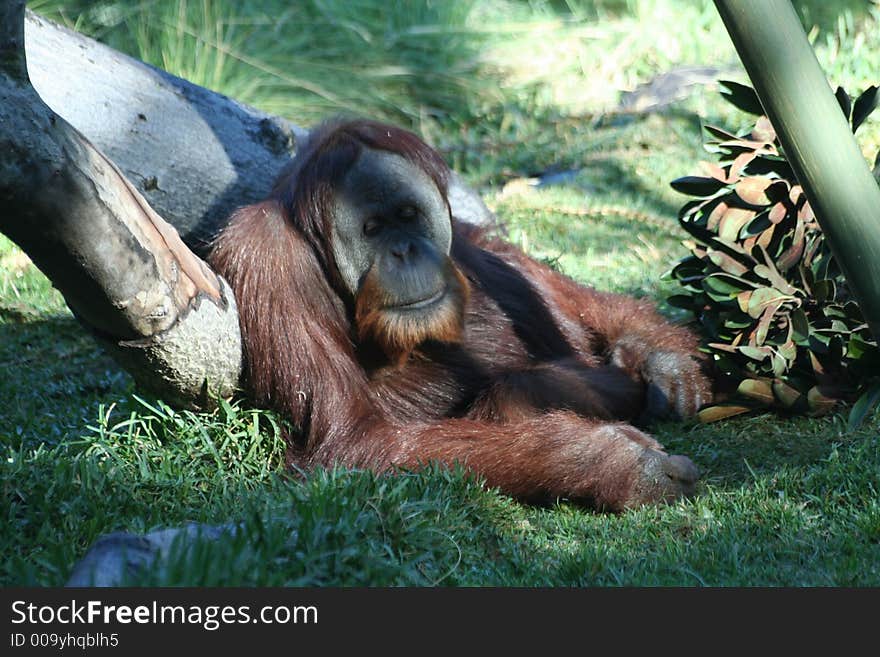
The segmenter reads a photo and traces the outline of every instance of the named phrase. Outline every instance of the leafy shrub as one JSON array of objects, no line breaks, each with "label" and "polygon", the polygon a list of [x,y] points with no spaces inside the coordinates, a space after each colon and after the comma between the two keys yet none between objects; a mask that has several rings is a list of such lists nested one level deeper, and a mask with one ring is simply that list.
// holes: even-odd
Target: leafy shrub
[{"label": "leafy shrub", "polygon": [[[814,414],[826,413],[839,403],[861,397],[849,419],[857,424],[879,397],[880,350],[869,329],[788,162],[772,126],[751,87],[725,81],[725,97],[738,108],[759,117],[750,132],[738,136],[716,127],[705,127],[711,137],[706,149],[718,155],[718,163],[701,162],[702,174],[672,181],[675,190],[697,198],[682,206],[678,221],[693,239],[683,242],[691,253],[670,272],[686,291],[669,299],[669,304],[692,311],[704,336],[704,349],[711,354],[723,381],[734,394],[728,403],[703,410],[702,419],[712,420],[760,407]],[[840,88],[836,96],[855,133],[878,103],[878,87],[871,87],[854,101]]]}]

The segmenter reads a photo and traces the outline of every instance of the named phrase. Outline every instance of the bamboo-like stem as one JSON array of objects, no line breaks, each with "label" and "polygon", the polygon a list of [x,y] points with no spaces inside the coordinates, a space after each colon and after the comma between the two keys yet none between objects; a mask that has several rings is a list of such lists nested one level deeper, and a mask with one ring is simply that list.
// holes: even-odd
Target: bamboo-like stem
[{"label": "bamboo-like stem", "polygon": [[857,144],[810,45],[790,0],[715,0],[716,6],[800,183],[875,337],[880,339],[880,190]]}]

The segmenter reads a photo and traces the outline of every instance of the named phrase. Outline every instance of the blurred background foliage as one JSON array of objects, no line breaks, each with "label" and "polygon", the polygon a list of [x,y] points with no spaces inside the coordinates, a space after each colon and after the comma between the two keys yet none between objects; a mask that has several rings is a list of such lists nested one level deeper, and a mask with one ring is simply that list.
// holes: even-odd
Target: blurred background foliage
[{"label": "blurred background foliage", "polygon": [[[468,129],[536,119],[593,114],[616,106],[621,92],[681,63],[730,67],[737,59],[711,0],[445,0],[378,2],[370,0],[254,0],[245,3],[228,0],[31,0],[29,7],[140,59],[232,97],[307,126],[337,111],[367,113],[430,134],[439,127]],[[869,0],[799,0],[795,2],[814,41],[821,46],[827,73],[835,80],[844,66],[852,88],[879,78],[877,58],[860,57],[860,51],[877,51],[880,41],[877,4]],[[839,44],[845,43],[848,56],[840,58]]]}]

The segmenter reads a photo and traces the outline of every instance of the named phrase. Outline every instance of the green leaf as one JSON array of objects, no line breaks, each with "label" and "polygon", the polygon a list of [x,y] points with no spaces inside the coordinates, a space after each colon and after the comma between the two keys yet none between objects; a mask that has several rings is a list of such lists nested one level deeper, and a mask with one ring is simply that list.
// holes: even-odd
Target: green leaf
[{"label": "green leaf", "polygon": [[838,86],[835,92],[835,96],[847,121],[849,122],[852,111],[852,103],[849,95],[842,87]]},{"label": "green leaf", "polygon": [[864,121],[876,108],[878,104],[878,86],[871,86],[857,98],[853,106],[852,117],[852,129],[854,133]]},{"label": "green leaf", "polygon": [[754,284],[742,278],[728,274],[722,273],[714,273],[702,279],[701,284],[703,289],[710,298],[714,301],[722,303],[732,302],[738,295],[744,291],[754,287]]},{"label": "green leaf", "polygon": [[738,329],[750,327],[755,323],[751,318],[741,316],[738,314],[735,316],[731,316],[724,319],[724,325],[726,328],[733,329],[735,333],[739,333]]},{"label": "green leaf", "polygon": [[798,345],[807,345],[810,336],[811,328],[805,312],[800,308],[796,308],[790,315],[790,320],[792,328],[792,338]]},{"label": "green leaf", "polygon": [[772,385],[772,388],[775,395],[786,408],[791,409],[795,407],[800,401],[803,396],[802,393],[793,387],[777,379]]},{"label": "green leaf", "polygon": [[823,415],[832,411],[840,402],[840,400],[827,396],[820,391],[818,386],[814,386],[807,392],[807,402],[812,415]]},{"label": "green leaf", "polygon": [[705,266],[701,259],[694,256],[688,256],[680,261],[672,270],[672,274],[675,278],[690,277],[703,272]]},{"label": "green leaf", "polygon": [[726,158],[735,157],[745,154],[756,155],[777,155],[775,146],[747,138],[738,138],[738,139],[721,142],[714,145],[715,150],[724,154]]},{"label": "green leaf", "polygon": [[840,335],[832,333],[830,337],[829,346],[829,361],[835,364],[841,363],[843,359],[844,345],[844,341]]},{"label": "green leaf", "polygon": [[679,221],[683,224],[702,220],[705,224],[705,216],[706,212],[705,207],[713,200],[698,198],[686,202],[679,211],[678,216]]},{"label": "green leaf", "polygon": [[768,347],[737,346],[738,351],[751,359],[759,362],[765,360],[767,356],[771,355],[772,349]]},{"label": "green leaf", "polygon": [[697,176],[686,176],[674,180],[669,184],[677,191],[692,196],[703,197],[707,197],[713,195],[726,186],[725,183],[713,178]]},{"label": "green leaf", "polygon": [[674,307],[689,310],[694,310],[697,305],[698,305],[694,296],[683,294],[678,295],[673,295],[667,298],[666,300],[668,304]]},{"label": "green leaf", "polygon": [[732,404],[720,404],[705,408],[699,411],[697,415],[698,420],[702,423],[709,423],[714,422],[748,412],[754,409],[747,406]]},{"label": "green leaf", "polygon": [[757,94],[751,87],[732,81],[725,80],[719,82],[721,89],[721,95],[729,102],[739,109],[747,113],[758,116],[764,115],[764,111]]},{"label": "green leaf", "polygon": [[774,225],[770,220],[768,211],[764,211],[759,214],[742,229],[740,235],[743,237],[759,235],[766,232],[770,229],[771,236]]},{"label": "green leaf", "polygon": [[764,154],[758,156],[751,160],[746,169],[750,175],[765,176],[770,174],[774,174],[784,181],[794,181],[795,177],[789,163],[783,158],[777,155]]},{"label": "green leaf", "polygon": [[763,313],[765,308],[772,305],[780,304],[792,299],[791,295],[787,295],[771,287],[764,287],[755,290],[748,301],[747,313],[752,317],[756,319],[760,317]]},{"label": "green leaf", "polygon": [[771,384],[767,381],[755,379],[745,379],[738,384],[737,393],[746,397],[757,401],[768,406],[772,405],[775,400]]},{"label": "green leaf", "polygon": [[737,136],[718,127],[709,125],[705,125],[704,128],[707,132],[718,139],[722,141],[736,140],[739,138]]},{"label": "green leaf", "polygon": [[854,301],[849,301],[844,304],[844,310],[846,317],[847,317],[860,323],[864,322],[864,318],[861,309],[858,304]]},{"label": "green leaf", "polygon": [[853,431],[857,429],[861,426],[868,414],[880,400],[880,381],[868,387],[852,407],[848,417],[847,426],[849,431]]},{"label": "green leaf", "polygon": [[824,304],[834,299],[836,295],[836,286],[833,280],[829,279],[823,279],[815,282],[813,286],[813,295],[817,303]]},{"label": "green leaf", "polygon": [[846,92],[843,87],[837,87],[837,91],[834,92],[834,97],[837,98],[837,102],[847,121],[852,113],[852,100]]},{"label": "green leaf", "polygon": [[829,353],[830,337],[814,330],[810,335],[808,339],[809,347],[811,354],[822,355]]},{"label": "green leaf", "polygon": [[865,341],[856,335],[852,335],[847,344],[847,357],[851,359],[860,359],[864,357],[869,353],[878,351],[876,345]]},{"label": "green leaf", "polygon": [[828,318],[832,318],[840,320],[845,320],[849,318],[842,306],[838,304],[831,303],[825,306],[823,310],[824,315]]},{"label": "green leaf", "polygon": [[779,377],[784,377],[789,369],[790,362],[777,351],[771,351],[771,368],[774,376]]},{"label": "green leaf", "polygon": [[781,357],[792,363],[794,362],[797,356],[797,346],[793,341],[789,340],[778,347],[778,352]]}]

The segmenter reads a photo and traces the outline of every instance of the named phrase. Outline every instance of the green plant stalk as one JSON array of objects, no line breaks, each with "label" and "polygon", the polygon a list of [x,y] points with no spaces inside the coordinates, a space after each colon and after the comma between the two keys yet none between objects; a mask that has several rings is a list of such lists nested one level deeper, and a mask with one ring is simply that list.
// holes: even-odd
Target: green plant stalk
[{"label": "green plant stalk", "polygon": [[789,0],[715,0],[715,4],[766,112],[776,130],[788,158],[825,234],[832,251],[840,264],[875,338],[880,339],[880,190],[853,136],[803,30],[797,15]]}]

